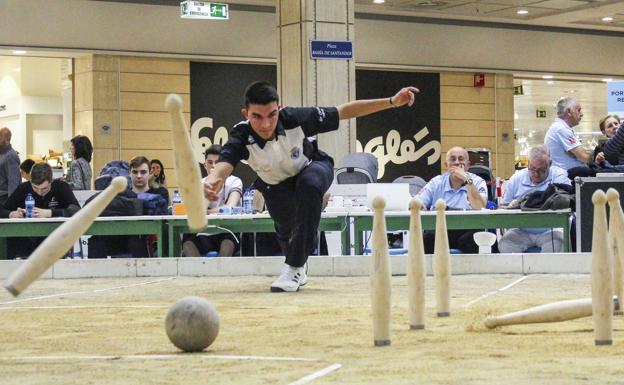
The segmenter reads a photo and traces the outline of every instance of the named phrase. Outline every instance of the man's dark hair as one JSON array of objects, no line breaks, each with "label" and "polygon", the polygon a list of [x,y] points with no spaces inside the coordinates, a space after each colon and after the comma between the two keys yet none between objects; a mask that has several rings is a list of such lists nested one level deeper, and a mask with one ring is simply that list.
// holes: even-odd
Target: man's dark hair
[{"label": "man's dark hair", "polygon": [[81,135],[77,135],[71,139],[71,143],[73,144],[75,153],[75,159],[84,158],[88,162],[90,162],[92,158],[93,148],[92,144],[90,140],[87,136]]},{"label": "man's dark hair", "polygon": [[38,185],[46,181],[52,182],[53,174],[51,166],[47,163],[43,162],[44,163],[37,163],[33,165],[30,173],[31,179],[31,183],[34,185]]},{"label": "man's dark hair", "polygon": [[30,174],[31,171],[33,166],[35,163],[35,161],[31,159],[26,159],[21,163],[19,167],[23,171],[27,174]]},{"label": "man's dark hair", "polygon": [[222,151],[222,146],[218,145],[214,144],[216,145],[212,145],[204,152],[205,159],[207,159],[208,155],[220,155]]},{"label": "man's dark hair", "polygon": [[134,169],[139,168],[142,164],[146,164],[149,168],[150,167],[150,163],[148,159],[146,157],[142,156],[137,156],[133,158],[129,161],[130,169]]},{"label": "man's dark hair", "polygon": [[255,82],[250,84],[245,91],[245,106],[247,107],[251,104],[266,105],[270,103],[275,102],[279,103],[279,96],[277,91],[274,86],[267,82]]}]

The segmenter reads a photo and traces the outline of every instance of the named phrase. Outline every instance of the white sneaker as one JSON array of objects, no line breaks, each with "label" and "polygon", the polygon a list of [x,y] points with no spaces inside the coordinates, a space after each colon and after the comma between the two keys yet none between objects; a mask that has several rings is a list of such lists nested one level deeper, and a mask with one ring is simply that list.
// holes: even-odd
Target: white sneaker
[{"label": "white sneaker", "polygon": [[300,286],[304,286],[308,282],[307,271],[307,263],[302,267],[295,267],[285,264],[278,278],[271,284],[271,292],[295,292],[299,290]]}]

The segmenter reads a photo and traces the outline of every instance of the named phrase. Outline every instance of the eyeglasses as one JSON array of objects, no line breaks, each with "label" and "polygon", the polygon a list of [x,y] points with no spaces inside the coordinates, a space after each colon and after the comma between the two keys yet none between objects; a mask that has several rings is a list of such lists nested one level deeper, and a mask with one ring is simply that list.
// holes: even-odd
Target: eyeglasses
[{"label": "eyeglasses", "polygon": [[451,156],[446,160],[450,163],[466,163],[467,161],[468,160],[461,156],[458,157],[452,156]]},{"label": "eyeglasses", "polygon": [[534,173],[541,174],[545,174],[547,173],[549,169],[548,167],[544,168],[533,168],[529,167],[528,170],[529,172]]}]

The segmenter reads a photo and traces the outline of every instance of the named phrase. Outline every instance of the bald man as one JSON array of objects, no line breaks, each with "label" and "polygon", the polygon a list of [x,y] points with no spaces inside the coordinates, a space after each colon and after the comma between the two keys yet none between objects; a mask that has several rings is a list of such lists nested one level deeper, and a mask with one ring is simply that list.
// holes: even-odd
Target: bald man
[{"label": "bald man", "polygon": [[[443,174],[433,178],[419,192],[417,196],[427,210],[433,209],[436,201],[442,198],[446,203],[448,210],[479,210],[485,207],[487,203],[487,184],[481,177],[467,171],[470,164],[467,150],[461,147],[453,147],[447,152],[445,162],[447,171]],[[478,248],[472,235],[479,230],[448,230],[449,246],[461,250],[465,253],[478,253]],[[435,231],[425,231],[423,237],[425,252],[429,254],[434,252]]]},{"label": "bald man", "polygon": [[20,163],[17,152],[13,149],[10,143],[12,134],[9,128],[5,127],[0,128],[0,203],[2,206],[21,182]]}]

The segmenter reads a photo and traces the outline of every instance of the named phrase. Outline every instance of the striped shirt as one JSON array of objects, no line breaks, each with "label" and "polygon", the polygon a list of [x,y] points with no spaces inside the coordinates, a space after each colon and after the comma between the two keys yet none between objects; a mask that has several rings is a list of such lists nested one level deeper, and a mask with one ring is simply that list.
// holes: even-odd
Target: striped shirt
[{"label": "striped shirt", "polygon": [[624,165],[624,128],[620,127],[616,132],[614,136],[607,140],[604,145],[603,150],[606,159],[610,164],[615,165]]}]

